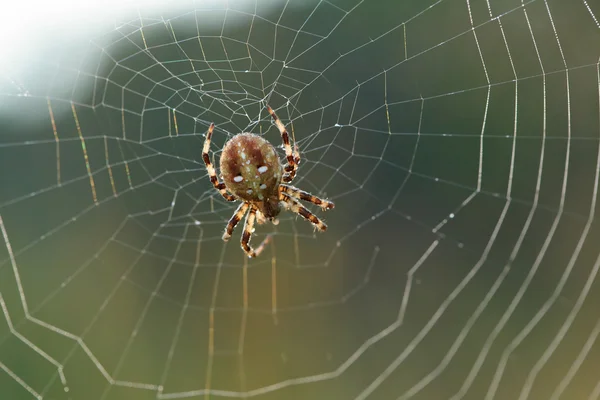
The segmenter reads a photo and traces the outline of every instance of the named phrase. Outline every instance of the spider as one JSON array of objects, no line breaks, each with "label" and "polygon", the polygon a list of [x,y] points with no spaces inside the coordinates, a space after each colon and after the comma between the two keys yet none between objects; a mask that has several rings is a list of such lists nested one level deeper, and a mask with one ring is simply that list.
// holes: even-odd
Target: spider
[{"label": "spider", "polygon": [[300,204],[299,200],[307,201],[320,206],[323,210],[334,209],[334,203],[328,200],[322,199],[288,184],[294,179],[301,159],[296,146],[293,151],[288,132],[271,107],[267,105],[268,111],[281,134],[287,163],[282,165],[273,145],[261,137],[251,133],[238,133],[225,143],[220,160],[220,169],[223,182],[219,182],[217,174],[209,156],[209,152],[214,123],[210,125],[204,143],[202,157],[212,184],[227,201],[242,201],[227,224],[222,240],[229,241],[236,225],[246,216],[241,242],[241,247],[249,258],[258,257],[269,241],[270,235],[254,250],[249,244],[256,220],[260,224],[268,220],[276,225],[278,216],[282,208],[290,210],[310,222],[320,231],[328,229],[325,223]]}]

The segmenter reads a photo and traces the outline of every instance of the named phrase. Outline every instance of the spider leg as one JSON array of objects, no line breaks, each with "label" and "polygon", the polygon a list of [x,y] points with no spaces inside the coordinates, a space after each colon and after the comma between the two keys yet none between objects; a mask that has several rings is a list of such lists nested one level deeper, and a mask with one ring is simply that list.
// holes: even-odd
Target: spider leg
[{"label": "spider leg", "polygon": [[214,127],[214,123],[211,123],[210,127],[209,127],[203,147],[202,157],[205,164],[212,184],[227,201],[234,201],[237,199],[235,197],[227,192],[225,184],[221,182],[218,182],[218,178],[214,167],[210,160],[209,154],[208,154],[210,146],[212,134]]},{"label": "spider leg", "polygon": [[321,207],[324,211],[328,209],[333,209],[335,205],[330,200],[322,199],[307,192],[290,185],[280,184],[279,187],[281,192],[283,192],[292,197],[302,200],[310,202]]},{"label": "spider leg", "polygon": [[261,243],[256,249],[255,252],[256,256],[260,255],[268,243],[270,243],[272,235],[268,235]]},{"label": "spider leg", "polygon": [[238,207],[233,215],[230,219],[223,234],[222,238],[224,241],[228,241],[232,234],[235,227],[247,212],[249,205],[248,203],[242,202]]},{"label": "spider leg", "polygon": [[300,156],[298,148],[298,146],[295,142],[293,151],[295,166],[292,172],[285,172],[282,177],[282,181],[285,183],[290,183],[295,177],[296,171],[297,173],[298,166],[300,163]]},{"label": "spider leg", "polygon": [[257,211],[256,207],[252,205],[249,212],[246,217],[244,231],[242,235],[241,244],[242,248],[249,258],[253,258],[259,256],[269,242],[270,242],[271,236],[267,236],[259,246],[255,249],[252,248],[249,243],[252,233],[254,229],[254,225]]},{"label": "spider leg", "polygon": [[256,215],[256,223],[260,225],[264,224],[266,222],[266,218],[263,213],[259,210],[257,210]]},{"label": "spider leg", "polygon": [[313,224],[319,231],[324,231],[327,229],[327,225],[303,206],[293,197],[283,192],[280,192],[280,200],[283,202],[284,206]]},{"label": "spider leg", "polygon": [[271,107],[267,105],[267,109],[274,121],[281,135],[285,151],[287,161],[287,165],[284,167],[285,172],[282,178],[283,181],[287,183],[292,181],[295,177],[299,162],[300,162],[300,157],[296,146],[293,151],[290,141],[289,135],[283,123],[279,119]]}]

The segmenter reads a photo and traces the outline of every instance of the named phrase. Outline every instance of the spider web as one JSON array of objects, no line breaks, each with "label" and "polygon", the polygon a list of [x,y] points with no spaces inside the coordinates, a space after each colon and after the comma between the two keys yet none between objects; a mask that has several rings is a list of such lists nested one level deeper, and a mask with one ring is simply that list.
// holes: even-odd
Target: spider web
[{"label": "spider web", "polygon": [[[440,0],[396,2],[323,0],[301,2],[194,2],[165,8],[140,7],[107,19],[80,9],[64,12],[78,16],[59,30],[45,26],[3,66],[1,78],[0,271],[0,392],[3,398],[92,399],[252,398],[273,399],[600,399],[600,317],[597,312],[600,233],[596,213],[600,158],[600,6],[590,1],[533,0],[529,1]],[[257,225],[252,244],[272,233],[274,241],[257,260],[247,260],[239,247],[240,226],[227,244],[220,237],[237,204],[224,201],[211,185],[200,157],[205,131],[215,121],[212,149],[216,161],[226,140],[243,131],[258,133],[279,146],[281,139],[264,106],[271,104],[295,138],[303,158],[294,185],[337,203],[327,214],[310,207],[330,225],[326,233],[316,233],[304,219],[285,212],[279,225]]]}]

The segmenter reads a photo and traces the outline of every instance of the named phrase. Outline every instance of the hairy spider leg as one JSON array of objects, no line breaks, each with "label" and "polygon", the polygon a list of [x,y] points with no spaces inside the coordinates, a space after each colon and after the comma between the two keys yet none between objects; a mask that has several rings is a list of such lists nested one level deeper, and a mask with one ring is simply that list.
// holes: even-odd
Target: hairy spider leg
[{"label": "hairy spider leg", "polygon": [[271,107],[267,105],[267,109],[274,121],[281,135],[285,151],[287,161],[287,165],[284,167],[285,172],[282,178],[283,182],[287,183],[291,182],[294,178],[298,167],[298,163],[300,162],[300,158],[296,146],[296,151],[293,151],[291,146],[290,141],[289,135],[284,125],[277,116]]},{"label": "hairy spider leg", "polygon": [[230,238],[236,225],[237,225],[246,213],[248,209],[249,204],[243,201],[238,207],[233,215],[230,219],[223,234],[222,239],[227,242]]},{"label": "hairy spider leg", "polygon": [[[267,222],[267,218],[265,216],[261,211],[257,209],[256,216],[256,223],[260,225],[261,225]],[[276,217],[269,221],[274,225],[278,225],[279,223],[279,221]]]},{"label": "hairy spider leg", "polygon": [[210,160],[209,153],[211,139],[214,127],[214,123],[211,123],[205,138],[203,149],[202,158],[205,164],[212,184],[227,201],[235,201],[236,197],[227,192],[225,184],[221,182],[218,182],[218,178],[214,167]]},{"label": "hairy spider leg", "polygon": [[265,238],[261,243],[255,250],[255,252],[256,256],[260,255],[263,251],[266,246],[270,243],[272,237],[273,236],[269,235],[265,237]]},{"label": "hairy spider leg", "polygon": [[241,246],[245,253],[251,258],[259,256],[269,242],[270,242],[271,236],[267,236],[259,246],[255,249],[252,248],[249,243],[254,227],[257,209],[254,205],[251,205],[245,221],[244,231],[242,235]]},{"label": "hairy spider leg", "polygon": [[283,192],[292,197],[302,200],[310,202],[321,207],[324,211],[330,209],[334,209],[334,203],[328,200],[320,198],[300,189],[290,185],[284,184],[280,184],[279,187],[281,192]]},{"label": "hairy spider leg", "polygon": [[295,213],[301,216],[305,219],[313,224],[318,230],[323,232],[327,229],[327,225],[321,220],[312,213],[298,202],[295,198],[283,192],[280,192],[280,199],[286,207]]}]

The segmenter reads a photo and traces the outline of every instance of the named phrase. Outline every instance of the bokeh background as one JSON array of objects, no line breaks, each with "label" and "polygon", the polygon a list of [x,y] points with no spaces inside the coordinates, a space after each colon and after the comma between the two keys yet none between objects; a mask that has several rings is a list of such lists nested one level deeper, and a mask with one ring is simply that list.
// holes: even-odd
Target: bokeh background
[{"label": "bokeh background", "polygon": [[[158,3],[26,3],[7,6],[0,73],[0,399],[229,399],[595,399],[599,398],[600,326],[598,279],[600,234],[596,214],[600,149],[600,5],[587,0],[239,1]],[[334,211],[315,211],[330,227],[320,234],[298,216],[283,214],[279,225],[256,226],[254,245],[271,233],[275,239],[259,259],[247,260],[239,247],[241,225],[227,245],[221,241],[222,230],[237,205],[225,202],[211,186],[200,156],[205,132],[211,122],[216,124],[212,148],[216,162],[224,142],[239,132],[251,131],[279,145],[280,136],[265,110],[270,103],[295,138],[303,158],[295,185],[337,203]]]}]

